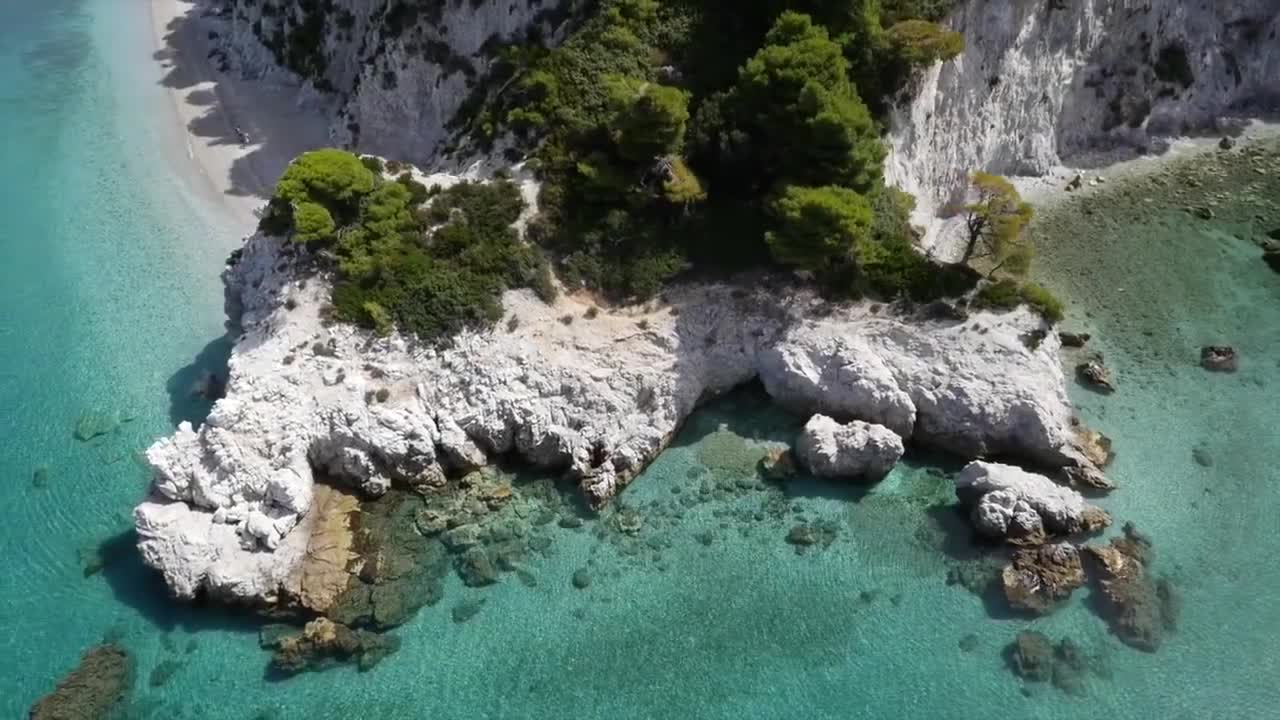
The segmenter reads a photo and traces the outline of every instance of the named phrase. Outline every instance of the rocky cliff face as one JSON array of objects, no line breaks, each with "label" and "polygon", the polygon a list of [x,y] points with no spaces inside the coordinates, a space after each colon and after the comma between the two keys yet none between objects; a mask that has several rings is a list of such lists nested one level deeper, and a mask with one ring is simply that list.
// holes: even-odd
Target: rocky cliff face
[{"label": "rocky cliff face", "polygon": [[447,136],[446,126],[490,65],[491,54],[501,42],[518,39],[531,31],[552,34],[576,0],[327,0],[323,3],[293,0],[231,0],[230,31],[220,41],[231,69],[252,78],[273,77],[310,86],[334,99],[330,132],[335,144],[422,164],[436,158]]},{"label": "rocky cliff face", "polygon": [[957,59],[934,68],[921,78],[913,100],[895,112],[886,169],[887,179],[920,197],[919,222],[931,228],[928,242],[941,257],[950,259],[946,230],[934,218],[934,211],[955,198],[970,171],[983,170],[1010,175],[1039,175],[1064,163],[1089,167],[1117,154],[1159,151],[1164,138],[1192,133],[1229,131],[1233,120],[1280,111],[1280,4],[1273,0],[1048,0],[1044,2],[994,2],[967,0],[948,22],[965,35],[967,50]]},{"label": "rocky cliff face", "polygon": [[691,285],[670,290],[663,304],[601,312],[569,297],[550,307],[523,290],[505,296],[506,318],[490,331],[462,333],[449,348],[422,347],[397,334],[385,339],[322,318],[330,288],[303,256],[271,238],[255,237],[227,273],[228,291],[242,331],[231,356],[227,394],[198,431],[185,424],[146,453],[155,474],[152,496],[135,511],[142,555],[166,577],[174,594],[189,598],[202,589],[232,600],[270,601],[304,560],[313,523],[317,476],[376,495],[391,485],[438,486],[450,475],[511,453],[547,471],[570,473],[592,505],[606,502],[659,453],[700,400],[758,377],[775,400],[799,411],[879,423],[911,442],[947,449],[966,457],[1007,453],[1050,468],[1080,463],[1055,336],[1027,309],[1001,315],[979,313],[961,322],[896,317],[870,305],[830,306],[802,291],[755,282],[751,291],[724,285]]}]

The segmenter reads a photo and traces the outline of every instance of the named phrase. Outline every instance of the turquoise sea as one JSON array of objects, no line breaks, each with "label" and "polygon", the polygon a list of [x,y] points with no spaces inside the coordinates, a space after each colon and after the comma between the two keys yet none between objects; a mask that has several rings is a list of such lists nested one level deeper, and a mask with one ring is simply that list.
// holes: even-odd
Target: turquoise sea
[{"label": "turquoise sea", "polygon": [[[787,440],[799,425],[748,389],[712,404],[692,418],[678,440],[624,495],[621,508],[644,522],[620,534],[613,513],[575,529],[548,524],[549,547],[516,576],[484,589],[467,588],[451,573],[442,600],[396,631],[403,648],[367,674],[344,667],[282,681],[269,679],[253,621],[230,612],[172,605],[129,547],[129,513],[148,481],[135,455],[180,419],[200,416],[190,386],[225,350],[219,270],[238,239],[204,189],[175,182],[186,152],[151,57],[146,4],[129,0],[49,0],[0,5],[0,150],[10,179],[0,199],[0,504],[7,509],[0,580],[0,718],[20,718],[94,643],[116,638],[134,655],[137,671],[123,718],[793,718],[1280,718],[1280,563],[1280,276],[1267,269],[1250,239],[1280,224],[1280,146],[1232,171],[1188,170],[1165,185],[1112,183],[1094,200],[1080,201],[1040,219],[1037,275],[1070,301],[1069,327],[1091,330],[1120,384],[1112,397],[1074,389],[1085,419],[1114,438],[1118,454],[1110,474],[1122,487],[1100,503],[1153,538],[1157,573],[1171,577],[1183,602],[1179,627],[1154,656],[1122,646],[1091,611],[1088,589],[1050,618],[1030,622],[946,580],[972,552],[952,502],[946,458],[916,457],[875,487],[834,486],[800,479],[783,488],[758,482],[754,468],[769,440]],[[1076,641],[1092,659],[1082,694],[1022,683],[1006,669],[1001,649],[1027,626]],[[1243,353],[1240,373],[1214,376],[1198,368],[1198,349],[1206,343],[1231,343]],[[820,527],[827,540],[800,553],[785,538],[800,523]],[[1182,206],[1216,202],[1214,222],[1196,221]],[[475,617],[456,623],[450,608],[483,599]],[[581,590],[570,579],[581,570],[591,579]]]}]

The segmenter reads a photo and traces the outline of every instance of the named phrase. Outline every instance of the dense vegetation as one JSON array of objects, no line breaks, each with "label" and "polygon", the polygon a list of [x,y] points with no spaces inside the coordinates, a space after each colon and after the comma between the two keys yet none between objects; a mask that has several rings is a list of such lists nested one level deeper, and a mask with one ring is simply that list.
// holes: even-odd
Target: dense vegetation
[{"label": "dense vegetation", "polygon": [[[522,205],[512,184],[463,185],[432,195],[408,175],[387,180],[382,162],[331,150],[307,154],[285,172],[262,227],[323,251],[339,273],[333,303],[340,316],[385,331],[396,325],[430,339],[493,322],[501,314],[498,299],[504,288],[533,287],[546,297],[554,293],[544,249],[554,258],[561,278],[570,288],[593,288],[617,300],[645,299],[680,272],[720,273],[751,266],[781,266],[801,271],[829,294],[924,300],[966,293],[979,278],[968,266],[939,266],[917,252],[909,219],[914,199],[882,182],[881,114],[917,67],[960,53],[962,37],[933,23],[949,3],[939,0],[604,0],[591,4],[557,47],[546,48],[538,34],[499,50],[499,61],[457,122],[460,135],[487,144],[506,131],[516,134],[543,182],[539,216],[529,225],[525,243],[511,227]],[[974,203],[962,206],[971,234],[967,260],[987,261],[988,275],[1024,273],[1031,256],[1021,236],[1031,210],[1002,178],[974,176]],[[1053,309],[1041,290],[1015,285],[1012,297],[1003,285],[987,290],[982,302],[1001,307],[1013,297]]]},{"label": "dense vegetation", "polygon": [[337,276],[332,302],[339,317],[386,333],[396,325],[427,340],[443,339],[463,328],[485,327],[501,317],[500,293],[507,288],[532,287],[548,301],[555,296],[548,265],[538,249],[523,242],[512,226],[525,206],[516,187],[506,180],[484,185],[464,183],[443,190],[426,188],[406,173],[391,181],[380,175],[378,162],[365,162],[350,153],[330,149],[306,153],[293,162],[283,175],[261,224],[264,232],[280,234],[293,230],[292,241],[306,245],[331,261]]},{"label": "dense vegetation", "polygon": [[644,297],[681,270],[721,271],[747,265],[780,264],[810,273],[830,291],[932,297],[960,283],[962,272],[937,269],[913,251],[910,225],[903,220],[909,199],[884,189],[880,167],[884,156],[877,116],[915,68],[961,51],[961,37],[921,17],[937,17],[946,4],[871,0],[770,0],[755,3],[709,0],[604,0],[558,48],[529,43],[505,48],[491,80],[488,103],[476,102],[461,122],[471,136],[487,139],[511,129],[533,149],[545,187],[533,238],[554,252],[562,278],[571,286],[599,287],[616,298]]}]

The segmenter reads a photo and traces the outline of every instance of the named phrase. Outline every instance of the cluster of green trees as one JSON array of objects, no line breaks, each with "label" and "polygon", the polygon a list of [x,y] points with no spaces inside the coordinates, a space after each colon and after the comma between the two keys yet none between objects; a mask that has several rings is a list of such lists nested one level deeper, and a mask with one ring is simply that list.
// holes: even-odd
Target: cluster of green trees
[{"label": "cluster of green trees", "polygon": [[[338,277],[333,299],[338,315],[386,332],[396,325],[428,339],[496,321],[505,288],[533,287],[546,298],[555,294],[545,248],[568,286],[599,289],[619,301],[649,297],[677,272],[723,272],[749,266],[783,266],[805,272],[831,294],[929,299],[966,293],[979,278],[967,265],[939,266],[916,251],[910,219],[914,199],[882,182],[881,117],[887,102],[919,66],[960,53],[962,38],[931,21],[947,9],[945,0],[602,0],[555,49],[534,42],[503,48],[485,96],[472,103],[459,131],[484,140],[509,129],[525,140],[543,183],[539,216],[528,226],[527,243],[511,228],[523,206],[512,184],[460,185],[436,194],[406,175],[388,180],[381,162],[329,149],[301,156],[284,174],[261,225],[266,232],[287,233],[331,259]],[[966,259],[993,274],[1025,272],[1031,249],[1021,238],[1031,210],[1005,180],[978,173],[973,179],[973,202],[960,206],[969,234]],[[1014,298],[1052,309],[1037,289],[1013,285],[986,290],[986,302],[998,306]]]},{"label": "cluster of green trees", "polygon": [[669,276],[691,267],[707,271],[757,264],[779,264],[806,271],[831,290],[847,293],[878,292],[930,297],[956,285],[956,272],[937,269],[913,251],[910,224],[902,221],[909,200],[885,188],[880,171],[884,155],[877,115],[917,67],[956,55],[962,48],[961,36],[929,21],[946,7],[893,0],[767,0],[750,4],[725,0],[607,0],[556,49],[527,45],[504,49],[491,87],[497,88],[487,108],[469,117],[469,129],[483,139],[509,128],[530,141],[543,179],[542,216],[533,229],[535,239],[554,251],[562,276],[569,284],[601,288],[619,299],[651,295]]},{"label": "cluster of green trees", "polygon": [[261,222],[262,231],[272,234],[291,234],[292,242],[303,244],[331,262],[336,275],[332,304],[339,317],[386,333],[396,326],[429,340],[443,339],[462,329],[487,326],[501,317],[500,293],[507,288],[531,287],[549,301],[555,294],[548,264],[539,249],[522,241],[512,226],[525,206],[517,188],[507,180],[488,184],[463,183],[446,189],[426,188],[406,173],[393,180],[383,177],[379,162],[365,162],[351,153],[327,148],[302,155],[287,168]]}]

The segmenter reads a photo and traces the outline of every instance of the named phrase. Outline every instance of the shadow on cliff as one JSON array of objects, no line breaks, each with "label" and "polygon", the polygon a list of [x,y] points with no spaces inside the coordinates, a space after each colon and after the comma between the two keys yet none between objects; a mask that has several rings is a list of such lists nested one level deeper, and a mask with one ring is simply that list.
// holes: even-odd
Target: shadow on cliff
[{"label": "shadow on cliff", "polygon": [[164,631],[179,629],[189,632],[208,630],[255,633],[262,623],[254,618],[211,602],[182,603],[171,599],[162,578],[144,564],[137,550],[137,533],[131,529],[105,539],[96,549],[99,565],[92,573],[86,568],[86,575],[101,573],[116,600],[134,609],[154,626]]},{"label": "shadow on cliff", "polygon": [[214,404],[224,393],[225,385],[229,374],[228,363],[234,342],[230,336],[225,335],[208,343],[195,357],[192,362],[175,372],[165,383],[170,402],[169,417],[175,427],[182,422],[188,422],[197,427],[205,421]]},{"label": "shadow on cliff", "polygon": [[[269,199],[276,180],[297,154],[328,144],[327,127],[319,112],[308,112],[297,105],[298,88],[240,79],[228,64],[224,51],[218,46],[221,36],[229,31],[228,20],[216,14],[222,3],[211,0],[193,0],[190,10],[168,23],[158,50],[152,55],[164,70],[160,84],[174,91],[182,101],[200,113],[187,123],[188,132],[211,145],[237,150],[240,154],[231,161],[228,177],[213,179],[228,195]],[[241,128],[247,135],[247,144],[240,135]],[[205,168],[215,173],[218,168]]]}]

